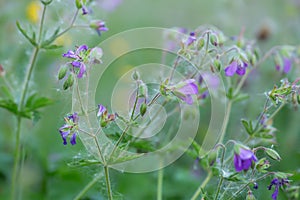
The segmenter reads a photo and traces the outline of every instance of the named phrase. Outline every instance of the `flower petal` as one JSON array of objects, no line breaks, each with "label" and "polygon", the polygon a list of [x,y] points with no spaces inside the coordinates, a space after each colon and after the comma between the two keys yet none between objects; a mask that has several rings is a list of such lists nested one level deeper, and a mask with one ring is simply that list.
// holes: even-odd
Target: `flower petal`
[{"label": "flower petal", "polygon": [[237,67],[237,61],[233,61],[231,64],[226,67],[224,71],[225,71],[225,75],[228,76],[232,76],[236,73],[238,65]]},{"label": "flower petal", "polygon": [[72,138],[71,136],[70,143],[73,145],[77,144],[76,143],[76,133],[73,133]]},{"label": "flower petal", "polygon": [[243,170],[242,161],[239,156],[240,155],[235,154],[234,157],[234,163],[235,169],[238,173],[239,172]]},{"label": "flower petal", "polygon": [[291,59],[285,58],[283,58],[283,63],[284,61],[283,68],[283,72],[287,74],[291,69],[292,65],[292,63]]}]

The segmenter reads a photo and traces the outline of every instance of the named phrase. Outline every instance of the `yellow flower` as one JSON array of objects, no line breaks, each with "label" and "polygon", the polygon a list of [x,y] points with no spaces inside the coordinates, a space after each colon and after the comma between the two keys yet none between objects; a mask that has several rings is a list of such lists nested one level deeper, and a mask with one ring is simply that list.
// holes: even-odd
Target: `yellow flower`
[{"label": "yellow flower", "polygon": [[57,45],[68,46],[70,46],[72,43],[72,38],[69,36],[71,35],[65,34],[61,36],[56,39],[54,43]]},{"label": "yellow flower", "polygon": [[26,8],[26,15],[29,20],[30,21],[34,23],[37,23],[39,20],[40,16],[41,6],[39,1],[31,1]]}]

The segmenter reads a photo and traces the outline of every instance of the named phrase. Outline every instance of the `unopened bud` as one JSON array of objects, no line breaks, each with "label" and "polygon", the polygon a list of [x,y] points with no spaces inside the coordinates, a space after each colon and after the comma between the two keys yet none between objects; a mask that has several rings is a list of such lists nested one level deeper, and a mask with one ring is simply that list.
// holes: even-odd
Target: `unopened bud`
[{"label": "unopened bud", "polygon": [[67,66],[62,66],[59,71],[58,76],[58,80],[59,80],[63,79],[66,75],[68,68]]},{"label": "unopened bud", "polygon": [[147,108],[147,104],[146,103],[142,103],[140,107],[140,112],[141,116],[144,116],[145,112],[146,114]]}]

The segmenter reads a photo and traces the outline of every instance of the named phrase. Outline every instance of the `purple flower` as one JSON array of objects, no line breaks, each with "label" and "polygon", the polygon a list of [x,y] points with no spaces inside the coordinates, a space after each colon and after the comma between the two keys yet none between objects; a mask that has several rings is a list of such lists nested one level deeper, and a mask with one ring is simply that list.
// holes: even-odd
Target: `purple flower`
[{"label": "purple flower", "polygon": [[87,7],[83,5],[81,9],[82,9],[82,15],[86,15],[90,13],[90,12]]},{"label": "purple flower", "polygon": [[101,36],[101,33],[104,32],[108,31],[109,30],[106,26],[104,21],[99,20],[99,21],[92,22],[90,25],[91,28],[95,29],[99,36]]},{"label": "purple flower", "polygon": [[98,108],[97,117],[101,118],[99,119],[100,125],[101,127],[105,127],[108,123],[115,120],[117,116],[117,114],[109,114],[106,108],[106,107],[101,104],[98,104]]},{"label": "purple flower", "polygon": [[[287,74],[291,69],[292,65],[292,60],[288,58],[284,57],[283,60],[283,72]],[[276,67],[277,71],[279,71],[281,67],[279,66],[281,65],[277,65]]]},{"label": "purple flower", "polygon": [[224,72],[225,70],[225,75],[228,76],[233,76],[235,73],[239,75],[239,76],[243,76],[246,72],[246,69],[248,65],[246,62],[238,63],[238,61],[233,61],[225,68]]},{"label": "purple flower", "polygon": [[63,140],[63,144],[66,145],[67,143],[67,138],[70,137],[70,143],[73,145],[77,144],[76,143],[76,138],[77,134],[78,126],[77,126],[79,118],[77,113],[76,112],[64,118],[65,122],[65,123],[60,129],[59,127],[59,131]]},{"label": "purple flower", "polygon": [[98,110],[97,117],[98,117],[102,116],[105,111],[107,110],[106,107],[101,104],[98,104]]},{"label": "purple flower", "polygon": [[277,200],[277,198],[279,191],[279,187],[282,186],[286,185],[290,182],[286,179],[283,179],[279,180],[278,178],[274,178],[271,182],[272,183],[268,186],[268,190],[271,190],[274,184],[275,188],[275,189],[272,195],[272,199],[275,200]]},{"label": "purple flower", "polygon": [[243,170],[246,171],[251,167],[252,163],[252,161],[256,162],[257,160],[257,159],[253,152],[248,147],[238,144],[236,144],[234,148],[234,163],[235,169],[238,173],[239,172]]},{"label": "purple flower", "polygon": [[88,46],[86,45],[82,45],[78,47],[75,52],[71,50],[70,49],[67,53],[63,54],[63,57],[69,58],[73,60],[74,61],[70,62],[72,66],[79,69],[77,76],[78,78],[82,78],[84,73],[86,72],[86,66],[84,63],[88,56],[89,51],[88,50]]},{"label": "purple flower", "polygon": [[186,41],[186,45],[189,46],[194,42],[197,40],[195,32],[190,32],[190,34]]},{"label": "purple flower", "polygon": [[184,101],[188,104],[193,104],[193,100],[192,95],[197,94],[199,93],[198,86],[195,82],[197,82],[193,79],[187,79],[187,80],[179,82],[179,83],[173,86],[171,86],[171,90],[173,94],[179,98]]}]

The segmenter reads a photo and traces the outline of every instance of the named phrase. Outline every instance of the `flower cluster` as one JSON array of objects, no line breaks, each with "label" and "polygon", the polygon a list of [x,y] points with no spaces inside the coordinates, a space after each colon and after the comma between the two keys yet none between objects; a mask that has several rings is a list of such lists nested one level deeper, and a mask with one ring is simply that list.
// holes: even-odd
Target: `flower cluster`
[{"label": "flower cluster", "polygon": [[165,93],[170,92],[174,95],[182,100],[188,104],[193,104],[194,100],[193,101],[192,95],[195,95],[199,93],[198,86],[196,83],[195,79],[188,79],[184,81],[182,81],[174,85],[168,86],[162,86],[161,89],[161,93],[163,94],[167,94]]},{"label": "flower cluster", "polygon": [[85,62],[87,59],[89,52],[88,46],[86,45],[80,45],[76,50],[76,51],[69,50],[67,53],[63,54],[63,58],[64,57],[72,59],[71,64],[74,68],[79,68],[79,71],[77,75],[78,78],[82,78],[84,73],[86,72],[86,67]]},{"label": "flower cluster", "polygon": [[98,104],[98,108],[97,117],[100,118],[100,126],[102,127],[106,127],[108,123],[115,120],[117,116],[117,114],[109,114],[106,108],[106,107],[101,104]]},{"label": "flower cluster", "polygon": [[79,118],[77,113],[76,112],[72,114],[70,114],[64,118],[65,122],[65,123],[60,129],[59,127],[59,131],[63,140],[63,144],[66,145],[67,143],[67,138],[70,137],[70,143],[73,145],[77,144],[76,143],[76,139],[78,128],[78,122]]},{"label": "flower cluster", "polygon": [[272,183],[268,186],[268,190],[271,190],[274,185],[275,189],[272,195],[272,199],[275,200],[277,200],[277,198],[279,191],[280,186],[283,186],[288,184],[290,182],[286,179],[281,179],[275,178],[270,182]]},{"label": "flower cluster", "polygon": [[226,77],[227,76],[233,76],[235,73],[239,75],[240,76],[241,76],[245,75],[246,71],[246,69],[248,66],[249,65],[245,62],[235,61],[235,60],[233,61],[224,69]]}]

